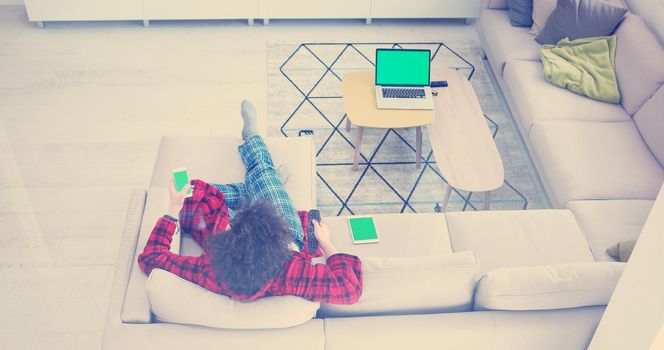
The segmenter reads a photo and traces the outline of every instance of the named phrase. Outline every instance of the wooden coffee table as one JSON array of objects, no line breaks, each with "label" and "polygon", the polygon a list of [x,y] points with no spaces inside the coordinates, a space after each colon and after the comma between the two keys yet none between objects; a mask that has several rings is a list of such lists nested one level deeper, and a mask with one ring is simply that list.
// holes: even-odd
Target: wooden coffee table
[{"label": "wooden coffee table", "polygon": [[490,209],[490,193],[504,184],[504,169],[502,160],[488,126],[476,95],[470,83],[465,76],[456,71],[447,69],[432,69],[432,80],[448,80],[449,87],[434,89],[438,94],[434,96],[435,112],[435,118],[432,124],[427,127],[431,145],[436,161],[437,166],[448,184],[445,189],[442,207],[444,212],[447,208],[452,188],[472,192],[485,192],[484,209]]},{"label": "wooden coffee table", "polygon": [[432,123],[434,116],[434,110],[397,110],[377,109],[376,104],[374,78],[374,70],[349,73],[343,75],[341,86],[345,110],[347,115],[346,130],[350,131],[351,123],[357,126],[354,142],[355,150],[353,165],[353,170],[357,170],[360,156],[362,139],[364,128],[399,128],[416,127],[416,167],[420,169],[422,144],[422,126]]}]

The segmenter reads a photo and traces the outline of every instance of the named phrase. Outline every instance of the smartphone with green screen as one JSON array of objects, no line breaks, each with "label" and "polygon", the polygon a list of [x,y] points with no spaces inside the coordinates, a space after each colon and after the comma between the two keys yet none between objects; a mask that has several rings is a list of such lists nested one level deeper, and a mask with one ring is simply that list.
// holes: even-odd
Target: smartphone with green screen
[{"label": "smartphone with green screen", "polygon": [[356,244],[374,243],[379,242],[378,234],[374,222],[373,217],[369,216],[353,216],[348,218],[348,220],[352,237],[353,243]]},{"label": "smartphone with green screen", "polygon": [[[190,182],[188,172],[186,168],[173,169],[172,174],[175,186],[175,188],[178,192],[182,191],[185,186]],[[189,197],[193,194],[190,186],[186,193],[186,197]]]}]

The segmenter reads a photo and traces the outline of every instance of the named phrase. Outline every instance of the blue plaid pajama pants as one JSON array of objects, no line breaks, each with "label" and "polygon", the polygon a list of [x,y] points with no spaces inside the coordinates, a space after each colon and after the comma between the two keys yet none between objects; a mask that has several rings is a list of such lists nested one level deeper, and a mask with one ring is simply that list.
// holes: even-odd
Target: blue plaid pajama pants
[{"label": "blue plaid pajama pants", "polygon": [[235,212],[245,201],[265,200],[272,204],[278,212],[282,214],[291,230],[294,241],[300,250],[304,247],[303,240],[304,234],[301,221],[279,177],[269,152],[262,138],[258,135],[253,135],[246,140],[238,149],[246,171],[244,183],[222,184],[211,184],[224,194],[225,202],[228,207],[230,218],[234,216]]}]

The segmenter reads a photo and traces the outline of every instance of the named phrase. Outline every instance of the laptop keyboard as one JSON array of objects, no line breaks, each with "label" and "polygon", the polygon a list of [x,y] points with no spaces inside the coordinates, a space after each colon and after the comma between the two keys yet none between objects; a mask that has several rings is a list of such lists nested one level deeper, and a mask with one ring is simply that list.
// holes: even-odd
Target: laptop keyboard
[{"label": "laptop keyboard", "polygon": [[425,98],[425,89],[399,88],[382,88],[382,93],[384,98],[405,98],[409,99],[414,98]]}]

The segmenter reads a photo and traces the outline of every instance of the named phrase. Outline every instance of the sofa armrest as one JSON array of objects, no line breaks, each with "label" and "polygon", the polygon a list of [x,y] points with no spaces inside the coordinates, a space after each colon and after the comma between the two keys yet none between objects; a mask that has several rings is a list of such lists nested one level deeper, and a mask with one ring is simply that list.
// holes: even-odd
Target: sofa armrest
[{"label": "sofa armrest", "polygon": [[[148,278],[140,267],[137,261],[138,256],[142,251],[146,244],[157,220],[166,211],[169,196],[167,188],[153,188],[148,189],[144,207],[141,217],[136,235],[133,241],[133,246],[130,251],[131,255],[126,258],[130,261],[127,265],[128,271],[128,279],[124,294],[124,299],[120,316],[123,323],[132,324],[143,324],[152,322],[152,316],[145,286]],[[179,246],[178,242],[174,238],[174,243]]]},{"label": "sofa armrest", "polygon": [[[137,241],[142,223],[142,220],[146,202],[146,189],[134,189],[131,195],[124,226],[114,276],[114,280],[111,292],[107,316],[106,327],[104,339],[110,330],[117,328],[121,323],[121,315],[129,277],[133,263]],[[149,323],[149,312],[147,318]]]}]

